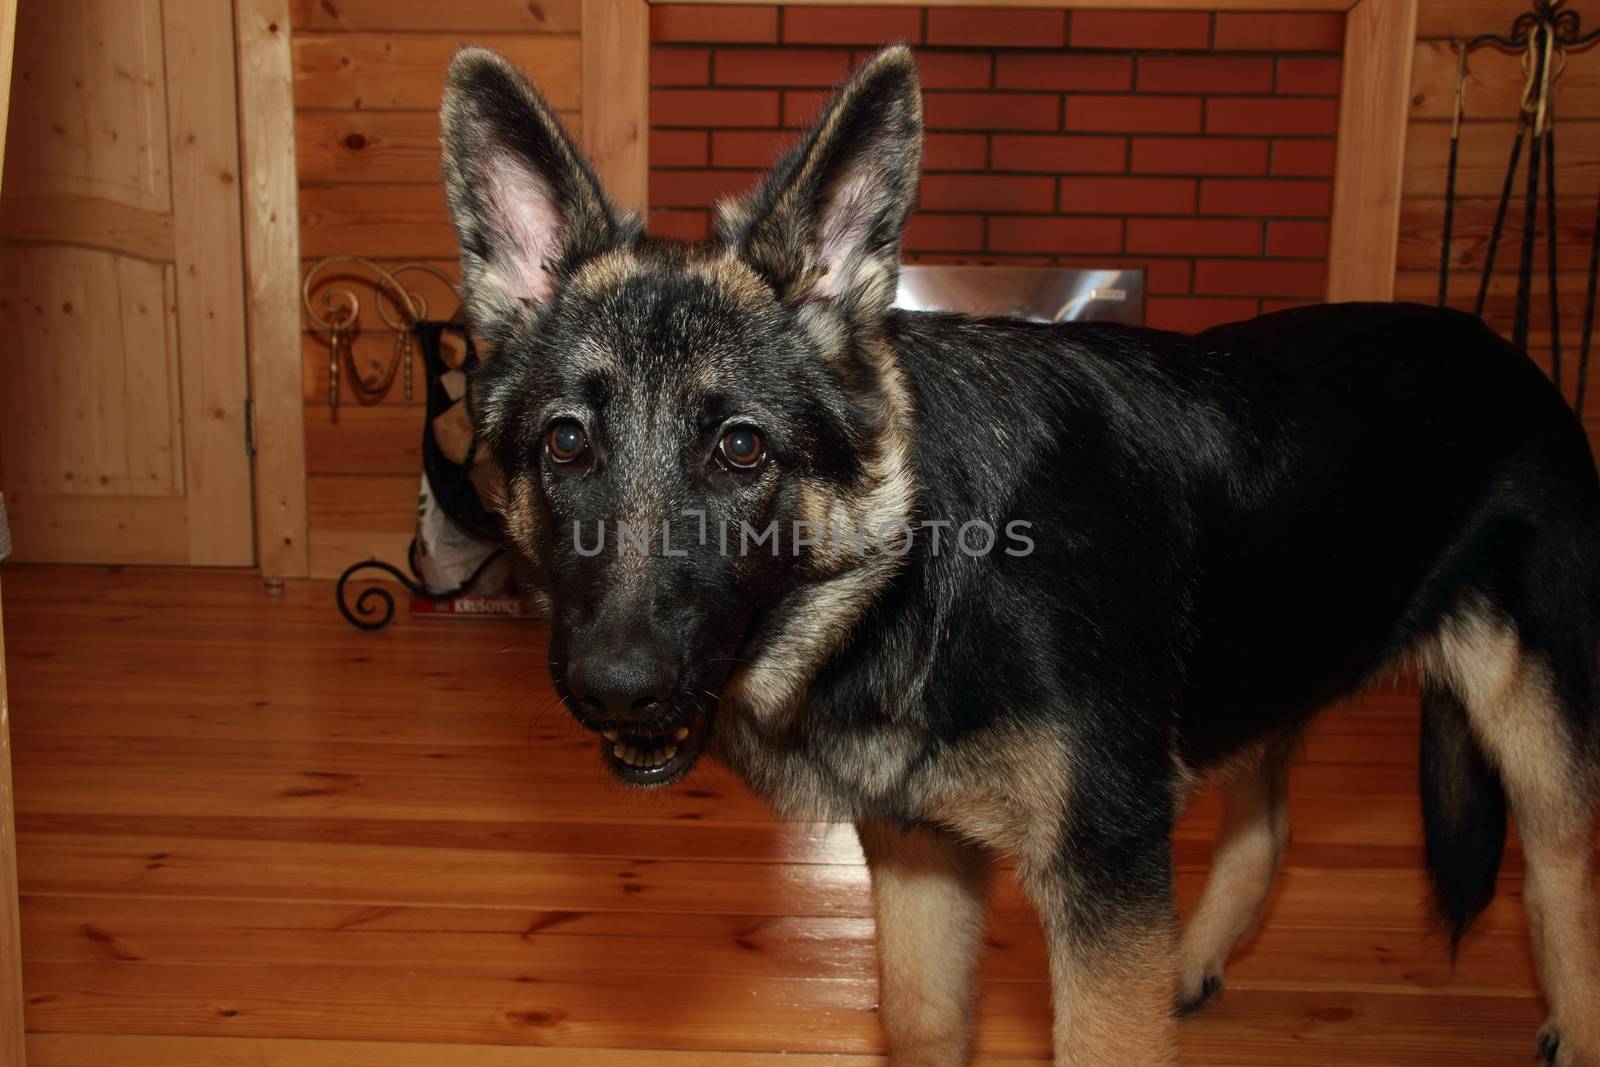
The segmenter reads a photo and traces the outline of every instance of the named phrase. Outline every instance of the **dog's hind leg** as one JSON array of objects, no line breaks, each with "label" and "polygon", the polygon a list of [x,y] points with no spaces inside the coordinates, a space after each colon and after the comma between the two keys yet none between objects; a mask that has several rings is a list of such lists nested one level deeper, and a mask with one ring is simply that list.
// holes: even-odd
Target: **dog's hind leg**
[{"label": "dog's hind leg", "polygon": [[907,828],[879,822],[863,822],[856,827],[869,865],[875,902],[880,979],[880,1020],[889,1043],[889,1063],[895,1067],[961,1067],[970,1053],[976,970],[984,931],[989,853],[944,831],[923,825]]},{"label": "dog's hind leg", "polygon": [[1449,685],[1464,707],[1474,735],[1503,784],[1513,812],[1526,859],[1524,898],[1537,968],[1551,1010],[1538,1045],[1547,1062],[1562,1067],[1600,1067],[1600,918],[1595,895],[1593,863],[1597,777],[1594,753],[1596,714],[1594,644],[1580,623],[1546,648],[1530,651],[1514,624],[1483,606],[1459,613],[1444,624],[1437,640],[1438,656],[1428,664],[1434,681]]},{"label": "dog's hind leg", "polygon": [[1287,798],[1288,767],[1292,746],[1274,742],[1248,765],[1230,773],[1221,784],[1223,813],[1214,848],[1212,869],[1200,902],[1184,928],[1180,942],[1178,1009],[1184,1013],[1197,1009],[1222,990],[1224,966],[1232,950],[1255,929],[1290,837]]}]

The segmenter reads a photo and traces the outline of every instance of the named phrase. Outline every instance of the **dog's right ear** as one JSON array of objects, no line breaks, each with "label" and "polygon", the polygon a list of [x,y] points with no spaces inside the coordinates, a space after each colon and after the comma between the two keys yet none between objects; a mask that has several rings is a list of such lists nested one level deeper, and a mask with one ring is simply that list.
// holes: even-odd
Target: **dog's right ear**
[{"label": "dog's right ear", "polygon": [[444,184],[462,255],[462,301],[473,323],[493,345],[507,327],[547,300],[580,263],[611,248],[631,221],[619,222],[595,175],[536,88],[505,58],[481,48],[462,48],[449,66],[441,109]]}]

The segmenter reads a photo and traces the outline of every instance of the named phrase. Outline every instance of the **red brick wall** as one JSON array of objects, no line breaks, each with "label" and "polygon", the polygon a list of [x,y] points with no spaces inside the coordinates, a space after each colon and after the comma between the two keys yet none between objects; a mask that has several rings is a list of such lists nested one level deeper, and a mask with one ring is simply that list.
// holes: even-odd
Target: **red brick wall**
[{"label": "red brick wall", "polygon": [[1342,15],[1311,14],[658,5],[651,8],[651,229],[694,240],[705,236],[710,203],[745,188],[816,113],[830,88],[879,43],[905,39],[917,47],[926,99],[927,143],[921,201],[906,238],[909,260],[1145,267],[1150,324],[1188,330],[1322,297],[1343,33]]}]

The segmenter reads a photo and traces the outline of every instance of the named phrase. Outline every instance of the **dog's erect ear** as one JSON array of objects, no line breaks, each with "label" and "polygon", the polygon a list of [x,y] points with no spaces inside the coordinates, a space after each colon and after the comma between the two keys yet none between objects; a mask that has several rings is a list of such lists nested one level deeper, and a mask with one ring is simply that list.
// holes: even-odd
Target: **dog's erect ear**
[{"label": "dog's erect ear", "polygon": [[919,187],[921,150],[921,99],[912,52],[903,45],[882,50],[861,66],[840,88],[807,138],[775,166],[754,194],[718,205],[719,234],[786,299],[835,298],[856,315],[877,315],[892,302],[898,275],[901,237]]},{"label": "dog's erect ear", "polygon": [[476,327],[491,336],[532,306],[549,300],[561,280],[585,260],[610,248],[633,220],[619,222],[598,181],[545,100],[524,75],[502,57],[485,49],[465,48],[450,63],[441,109],[445,189],[461,248],[463,300]]}]

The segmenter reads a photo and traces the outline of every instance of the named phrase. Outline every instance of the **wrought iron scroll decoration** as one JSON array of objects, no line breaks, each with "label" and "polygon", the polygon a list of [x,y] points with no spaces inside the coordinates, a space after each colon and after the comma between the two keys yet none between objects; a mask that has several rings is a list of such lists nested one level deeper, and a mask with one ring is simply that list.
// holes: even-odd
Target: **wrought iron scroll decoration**
[{"label": "wrought iron scroll decoration", "polygon": [[[398,373],[402,377],[405,400],[414,398],[414,326],[428,315],[428,305],[422,293],[400,281],[402,275],[418,271],[432,275],[454,291],[455,281],[433,264],[412,261],[388,269],[363,256],[337,255],[320,259],[307,270],[302,283],[302,303],[308,319],[315,329],[326,334],[329,347],[328,399],[330,408],[338,409],[341,374],[347,372],[358,403],[375,404],[388,394]],[[357,267],[370,275],[375,292],[374,307],[381,321],[395,334],[394,350],[377,379],[369,381],[356,366],[354,347],[361,304],[359,298],[349,286],[332,286],[318,291],[317,283],[328,267]],[[459,314],[459,304],[450,317],[454,320]]]},{"label": "wrought iron scroll decoration", "polygon": [[[312,327],[327,334],[329,347],[329,407],[338,409],[340,376],[347,369],[359,403],[374,404],[388,394],[398,373],[402,375],[405,399],[413,399],[414,330],[429,315],[426,297],[400,280],[409,272],[424,272],[443,282],[454,293],[457,283],[435,265],[413,261],[386,268],[367,258],[340,254],[321,259],[308,268],[302,283],[302,303]],[[456,589],[435,593],[423,585],[414,561],[415,537],[407,548],[409,575],[389,562],[373,559],[354,562],[340,574],[335,587],[336,604],[342,616],[354,627],[370,631],[381,630],[393,620],[396,610],[394,594],[381,584],[367,586],[351,598],[351,582],[379,581],[378,576],[361,572],[375,571],[404,587],[412,596],[436,602],[467,594],[504,552],[492,552]],[[317,289],[317,281],[332,267],[357,267],[369,274],[376,293],[374,308],[383,324],[396,334],[395,348],[377,381],[364,379],[354,360],[354,342],[361,305],[359,297],[348,285]],[[457,321],[460,311],[459,302],[448,321]]]}]

